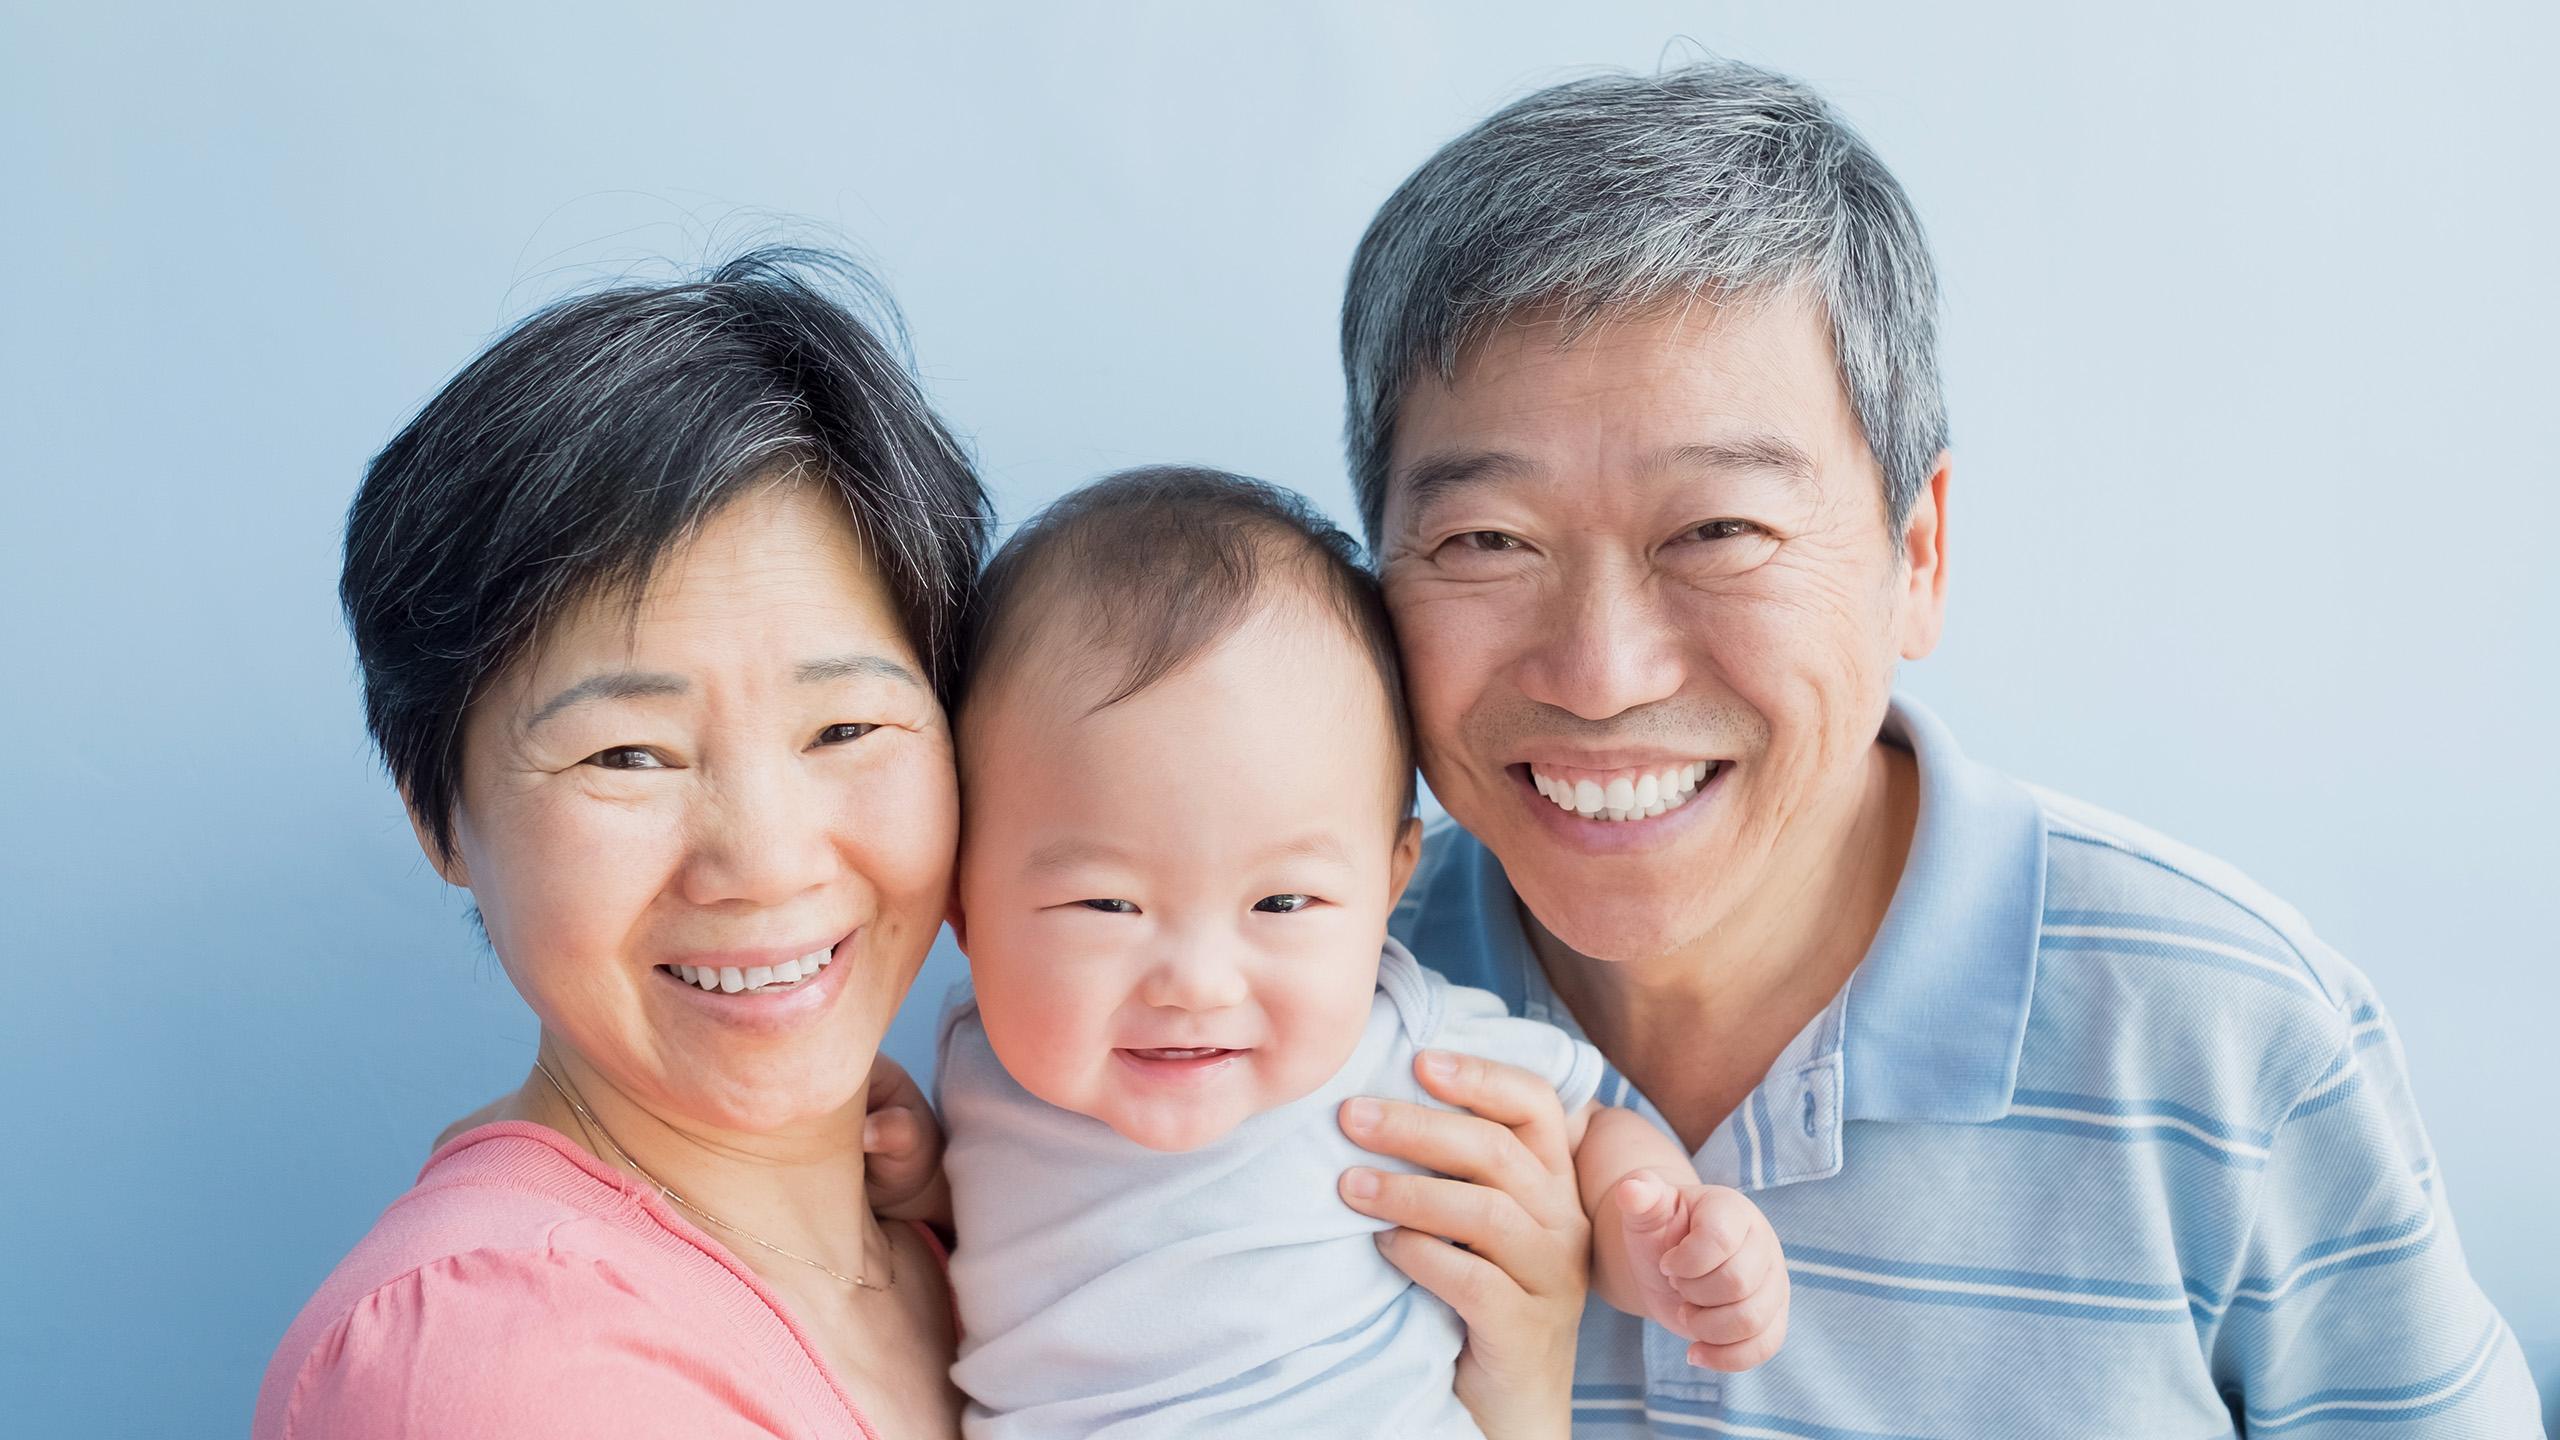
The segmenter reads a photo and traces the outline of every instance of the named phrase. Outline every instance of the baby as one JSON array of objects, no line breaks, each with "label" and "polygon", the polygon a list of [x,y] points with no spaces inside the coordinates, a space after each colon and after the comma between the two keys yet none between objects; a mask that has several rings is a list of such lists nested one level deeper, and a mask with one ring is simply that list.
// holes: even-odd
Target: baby
[{"label": "baby", "polygon": [[1144,470],[1109,478],[1063,499],[1016,534],[989,568],[958,716],[965,819],[954,927],[973,971],[942,1020],[938,1081],[959,1246],[950,1268],[965,1328],[956,1369],[970,1436],[1478,1436],[1452,1385],[1464,1335],[1455,1314],[1386,1261],[1373,1240],[1387,1225],[1346,1206],[1336,1187],[1349,1167],[1412,1169],[1352,1147],[1336,1121],[1343,1102],[1365,1095],[1429,1104],[1414,1071],[1424,1049],[1476,1054],[1538,1073],[1561,1098],[1593,1238],[1595,1285],[1612,1303],[1698,1341],[1726,1308],[1779,1281],[1774,1239],[1735,1192],[1702,1186],[1676,1142],[1628,1112],[1594,1107],[1600,1057],[1552,1026],[1507,1016],[1492,994],[1451,986],[1387,936],[1388,917],[1419,856],[1412,744],[1386,612],[1350,541],[1289,493],[1213,471]]}]

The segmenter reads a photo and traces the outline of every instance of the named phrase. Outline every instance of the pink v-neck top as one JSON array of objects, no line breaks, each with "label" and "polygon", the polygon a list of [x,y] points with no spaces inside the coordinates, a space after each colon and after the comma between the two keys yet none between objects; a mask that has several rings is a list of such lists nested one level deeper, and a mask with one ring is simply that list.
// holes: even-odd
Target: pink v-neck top
[{"label": "pink v-neck top", "polygon": [[272,1358],[260,1393],[252,1440],[448,1440],[609,1440],[881,1439],[770,1289],[658,1195],[605,1166],[555,1130],[514,1121],[474,1128],[442,1146],[304,1308]]}]

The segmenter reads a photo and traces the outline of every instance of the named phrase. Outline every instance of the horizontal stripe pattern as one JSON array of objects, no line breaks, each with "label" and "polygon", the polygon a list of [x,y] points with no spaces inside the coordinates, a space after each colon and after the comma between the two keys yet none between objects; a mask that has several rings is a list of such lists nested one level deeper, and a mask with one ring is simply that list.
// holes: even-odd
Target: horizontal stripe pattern
[{"label": "horizontal stripe pattern", "polygon": [[[1935,926],[1902,926],[1900,952],[1871,951],[1867,967],[1930,965],[1961,947],[2012,943],[2025,986],[2012,1069],[1991,1103],[1981,1099],[1982,1046],[2002,1018],[1979,1003],[2004,983],[1976,950],[1943,964],[1972,988],[1941,1006],[1907,969],[1871,986],[1864,971],[1695,1154],[1704,1178],[1749,1189],[1785,1246],[1795,1305],[1786,1350],[1760,1370],[1721,1377],[1687,1367],[1678,1339],[1593,1301],[1583,1323],[1572,1423],[1585,1437],[1750,1436],[1773,1440],[2006,1440],[2082,1434],[2352,1436],[2462,1437],[2539,1434],[2539,1406],[2516,1344],[2463,1266],[2387,1012],[2364,977],[2322,945],[2289,909],[2225,866],[2067,798],[2034,791],[2042,834],[2001,867],[1948,849],[2013,832],[1998,802],[1933,822],[1931,805],[1971,804],[2006,782],[1964,761],[1918,708],[1898,699],[1887,732],[1907,735],[1922,773],[1923,813],[1904,877],[1927,877]],[[1397,929],[1455,977],[1572,1024],[1519,928],[1517,902],[1498,863],[1461,831],[1434,829]],[[1614,1072],[1603,1093],[1662,1123],[1646,1100]],[[1962,917],[2025,916],[2031,940]]]}]

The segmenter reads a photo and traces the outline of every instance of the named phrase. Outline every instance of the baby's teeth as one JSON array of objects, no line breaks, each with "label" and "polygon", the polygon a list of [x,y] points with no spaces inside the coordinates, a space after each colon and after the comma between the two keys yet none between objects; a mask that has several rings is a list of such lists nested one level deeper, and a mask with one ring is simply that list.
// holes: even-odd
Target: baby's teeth
[{"label": "baby's teeth", "polygon": [[736,993],[742,991],[746,985],[743,972],[739,967],[721,967],[719,974],[720,988],[726,993]]}]

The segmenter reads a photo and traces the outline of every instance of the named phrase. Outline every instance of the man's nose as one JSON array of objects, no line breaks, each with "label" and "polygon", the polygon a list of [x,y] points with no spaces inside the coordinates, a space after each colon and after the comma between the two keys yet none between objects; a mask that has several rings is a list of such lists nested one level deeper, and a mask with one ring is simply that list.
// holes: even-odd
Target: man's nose
[{"label": "man's nose", "polygon": [[685,898],[700,906],[728,903],[781,904],[821,884],[833,875],[838,861],[832,816],[824,788],[812,785],[791,765],[728,766],[708,773],[696,800],[683,879]]},{"label": "man's nose", "polygon": [[1646,575],[1608,566],[1584,573],[1551,597],[1521,671],[1521,687],[1528,697],[1588,720],[1603,720],[1677,694],[1683,681],[1683,635],[1672,612],[1655,596]]}]

